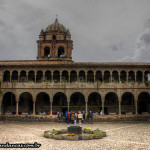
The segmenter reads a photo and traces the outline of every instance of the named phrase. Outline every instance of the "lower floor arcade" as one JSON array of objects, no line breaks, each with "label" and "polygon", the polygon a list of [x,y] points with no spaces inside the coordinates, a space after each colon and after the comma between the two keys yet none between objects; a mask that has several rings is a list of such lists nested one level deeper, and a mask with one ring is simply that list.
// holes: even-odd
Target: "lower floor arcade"
[{"label": "lower floor arcade", "polygon": [[95,113],[99,113],[100,111],[104,112],[103,115],[120,114],[118,115],[125,114],[150,114],[150,94],[147,92],[142,92],[138,94],[137,98],[135,98],[134,94],[131,92],[125,92],[121,95],[121,99],[115,92],[110,92],[106,93],[103,97],[97,92],[93,92],[88,95],[87,99],[86,101],[85,95],[81,92],[75,92],[71,94],[69,98],[67,97],[65,93],[61,92],[59,92],[55,93],[51,100],[50,97],[46,92],[40,92],[36,95],[36,99],[33,98],[32,94],[28,92],[24,92],[19,95],[19,99],[17,99],[15,94],[12,92],[6,92],[3,96],[1,101],[0,102],[0,113],[4,115],[50,115],[55,114],[58,112],[56,111],[61,111],[65,113],[65,111],[73,111],[77,112],[80,110],[85,111],[86,113],[91,110]]}]

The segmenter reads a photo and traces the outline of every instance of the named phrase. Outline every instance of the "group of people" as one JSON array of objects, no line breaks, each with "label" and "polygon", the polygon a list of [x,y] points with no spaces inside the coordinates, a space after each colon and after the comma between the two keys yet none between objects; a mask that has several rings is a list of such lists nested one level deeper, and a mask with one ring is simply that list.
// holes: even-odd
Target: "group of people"
[{"label": "group of people", "polygon": [[[72,112],[70,112],[66,111],[65,114],[63,112],[59,112],[58,110],[57,114],[57,118],[59,119],[59,122],[64,122],[65,120],[65,123],[70,124],[68,123],[75,124],[77,123],[82,124],[82,123],[85,124],[86,115],[85,112],[80,110],[79,112],[78,110],[78,113],[70,111]],[[87,116],[88,119],[90,123],[93,123],[93,119],[94,115],[92,112],[93,111],[90,111]]]}]

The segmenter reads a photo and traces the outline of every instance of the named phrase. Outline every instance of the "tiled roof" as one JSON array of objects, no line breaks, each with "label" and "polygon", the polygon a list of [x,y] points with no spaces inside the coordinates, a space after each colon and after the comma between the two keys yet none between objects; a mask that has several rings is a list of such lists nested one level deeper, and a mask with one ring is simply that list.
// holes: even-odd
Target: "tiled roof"
[{"label": "tiled roof", "polygon": [[101,66],[105,67],[106,66],[110,66],[115,67],[120,66],[124,67],[128,66],[137,67],[135,66],[139,67],[137,66],[141,67],[140,66],[146,67],[150,67],[150,63],[145,63],[141,62],[143,63],[137,62],[100,62],[102,63],[94,62],[76,62],[60,61],[48,61],[32,60],[15,60],[13,61],[0,61],[0,65],[1,67],[4,66],[63,66],[61,65],[66,66],[90,66],[92,67],[97,66]]}]

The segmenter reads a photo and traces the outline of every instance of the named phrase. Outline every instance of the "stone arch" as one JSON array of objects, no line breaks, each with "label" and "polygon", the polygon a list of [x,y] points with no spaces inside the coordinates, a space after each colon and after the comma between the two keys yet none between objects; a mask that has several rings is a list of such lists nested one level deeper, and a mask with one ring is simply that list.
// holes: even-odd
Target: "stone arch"
[{"label": "stone arch", "polygon": [[148,75],[150,72],[150,70],[149,72],[148,70],[144,72],[144,78],[146,84],[148,81]]},{"label": "stone arch", "polygon": [[62,70],[62,82],[68,82],[69,78],[68,71],[64,70],[63,72]]},{"label": "stone arch", "polygon": [[36,106],[35,111],[36,109],[36,114],[40,115],[41,114],[50,114],[50,98],[48,94],[44,92],[41,92],[37,94],[36,99]]},{"label": "stone arch", "polygon": [[79,73],[79,81],[81,82],[85,82],[85,71],[84,70],[80,70]]},{"label": "stone arch", "polygon": [[35,82],[35,72],[32,70],[31,69],[28,73],[28,81],[31,82]]},{"label": "stone arch", "polygon": [[75,111],[84,110],[85,110],[85,96],[80,92],[76,92],[72,94],[70,98],[70,106],[71,110]]},{"label": "stone arch", "polygon": [[77,82],[77,71],[73,70],[70,72],[70,83]]},{"label": "stone arch", "polygon": [[31,94],[28,92],[24,92],[20,94],[19,98],[19,102],[18,113],[20,114],[24,114],[24,113],[28,114],[32,114],[33,112],[33,99],[32,94]]},{"label": "stone arch", "polygon": [[96,71],[96,82],[101,82],[102,84],[102,71],[98,71],[100,70]]},{"label": "stone arch", "polygon": [[3,96],[2,107],[2,114],[15,114],[16,112],[16,98],[14,93],[10,92],[6,92]]},{"label": "stone arch", "polygon": [[45,73],[45,81],[47,82],[51,82],[51,71],[47,70]]},{"label": "stone arch", "polygon": [[43,71],[39,70],[38,72],[37,70],[36,82],[39,83],[43,81]]},{"label": "stone arch", "polygon": [[67,104],[67,98],[66,94],[65,94],[62,92],[58,92],[54,94],[56,95],[53,96],[53,111],[55,114],[59,111],[63,112],[64,114],[67,110],[67,106],[68,102]]},{"label": "stone arch", "polygon": [[110,81],[110,71],[106,70],[105,72],[104,70],[104,81],[105,83],[109,83]]},{"label": "stone arch", "polygon": [[140,83],[143,81],[143,75],[142,71],[137,71],[136,74],[136,80],[139,84]]},{"label": "stone arch", "polygon": [[125,72],[124,70],[120,72],[120,79],[121,83],[125,83],[127,80],[127,75],[126,70]]},{"label": "stone arch", "polygon": [[12,79],[11,77],[12,82],[18,82],[18,70],[17,72],[16,70],[12,72]]},{"label": "stone arch", "polygon": [[135,82],[135,72],[133,71],[129,71],[128,76],[128,82],[132,82],[130,83]]},{"label": "stone arch", "polygon": [[60,72],[57,70],[56,69],[53,73],[53,81],[56,83],[60,82]]},{"label": "stone arch", "polygon": [[119,112],[119,108],[118,97],[116,93],[114,92],[109,92],[105,95],[104,108],[104,113],[107,114],[115,113],[118,114]]},{"label": "stone arch", "polygon": [[26,71],[24,70],[23,69],[20,73],[20,82],[26,82]]},{"label": "stone arch", "polygon": [[119,76],[118,71],[114,70],[112,73],[112,82],[119,82]]},{"label": "stone arch", "polygon": [[96,92],[93,92],[89,94],[88,99],[88,109],[92,111],[93,112],[98,112],[98,113],[102,110],[102,106],[101,95],[100,94]]},{"label": "stone arch", "polygon": [[6,70],[3,75],[3,82],[10,82],[10,71]]},{"label": "stone arch", "polygon": [[94,83],[94,72],[91,70],[90,69],[87,73],[87,82],[92,83]]},{"label": "stone arch", "polygon": [[150,94],[147,92],[141,92],[138,96],[138,112],[139,114],[146,113],[150,113]]},{"label": "stone arch", "polygon": [[126,92],[122,94],[121,104],[121,108],[122,112],[120,113],[124,114],[129,113],[133,113],[131,114],[135,113],[135,104],[134,95],[130,92]]}]

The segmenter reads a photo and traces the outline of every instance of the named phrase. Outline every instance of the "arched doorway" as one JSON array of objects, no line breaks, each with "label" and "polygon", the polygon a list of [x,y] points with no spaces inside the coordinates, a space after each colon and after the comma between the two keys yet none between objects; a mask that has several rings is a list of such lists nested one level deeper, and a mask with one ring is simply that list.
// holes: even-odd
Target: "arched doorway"
[{"label": "arched doorway", "polygon": [[48,94],[44,92],[42,92],[38,94],[36,98],[36,107],[35,111],[36,109],[36,114],[41,115],[47,115],[45,114],[49,115],[50,113],[50,99]]},{"label": "arched doorway", "polygon": [[25,92],[21,94],[19,99],[19,103],[18,112],[20,114],[32,114],[33,112],[33,99],[31,94],[27,92]]},{"label": "arched doorway", "polygon": [[99,113],[102,109],[102,105],[101,98],[100,94],[96,92],[94,92],[90,94],[88,98],[88,110],[90,110],[95,113],[95,112]]},{"label": "arched doorway", "polygon": [[67,110],[67,106],[68,102],[67,104],[67,98],[65,94],[61,92],[59,92],[55,94],[53,98],[53,111],[55,114],[59,111],[65,113]]},{"label": "arched doorway", "polygon": [[111,113],[118,114],[119,112],[119,108],[118,97],[116,93],[110,92],[108,93],[107,93],[105,97],[104,108],[104,113],[107,114],[113,114]]},{"label": "arched doorway", "polygon": [[70,101],[70,110],[78,112],[79,110],[84,111],[85,111],[85,98],[83,94],[79,92],[75,92],[77,93],[73,93],[71,96]]},{"label": "arched doorway", "polygon": [[12,92],[8,92],[4,94],[2,104],[2,114],[15,114],[16,112],[16,100],[15,96]]},{"label": "arched doorway", "polygon": [[138,99],[138,112],[139,114],[146,113],[150,113],[150,97],[149,93],[145,92],[143,92],[139,94]]},{"label": "arched doorway", "polygon": [[122,96],[121,105],[121,112],[122,114],[133,113],[131,114],[135,113],[135,106],[134,95],[133,94],[129,92],[125,92]]}]

